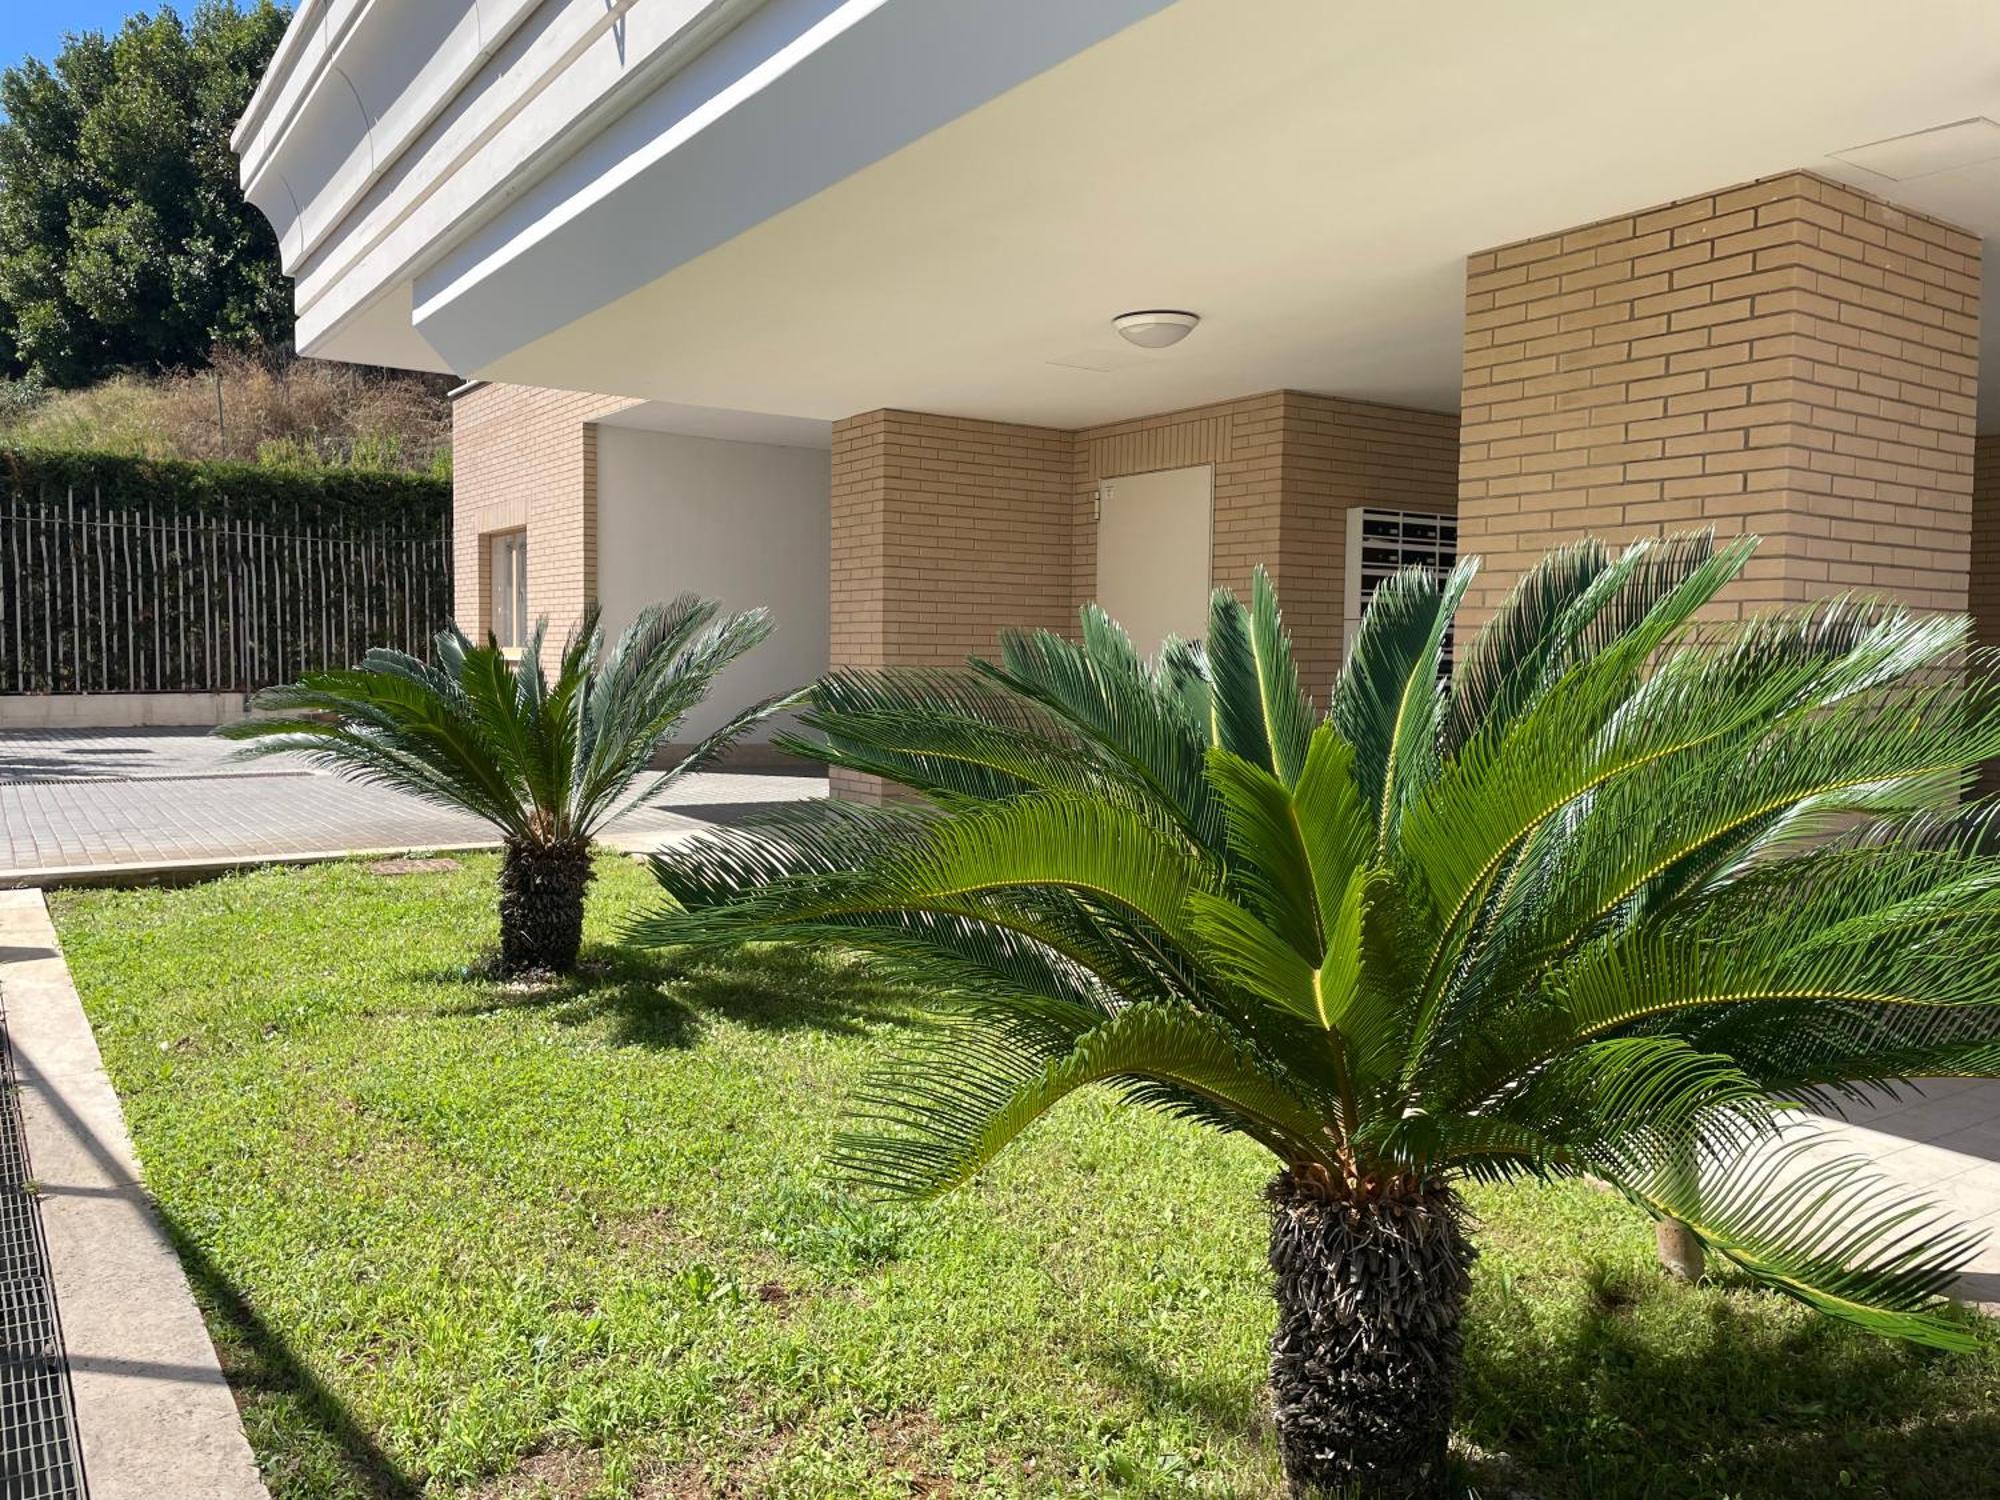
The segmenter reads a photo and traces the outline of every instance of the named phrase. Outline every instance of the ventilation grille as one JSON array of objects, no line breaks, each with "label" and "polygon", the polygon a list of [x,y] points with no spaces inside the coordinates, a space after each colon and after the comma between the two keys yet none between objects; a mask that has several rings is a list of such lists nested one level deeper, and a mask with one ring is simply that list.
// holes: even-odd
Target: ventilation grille
[{"label": "ventilation grille", "polygon": [[48,1254],[26,1148],[14,1056],[6,1034],[4,1005],[0,1005],[0,1500],[83,1500],[87,1493],[73,1423],[73,1400],[51,1283]]},{"label": "ventilation grille", "polygon": [[[1366,607],[1381,584],[1405,567],[1426,567],[1447,574],[1457,561],[1457,519],[1455,513],[1356,507],[1348,510],[1344,642],[1351,643]],[[1439,660],[1442,669],[1450,666],[1452,642],[1448,633]]]}]

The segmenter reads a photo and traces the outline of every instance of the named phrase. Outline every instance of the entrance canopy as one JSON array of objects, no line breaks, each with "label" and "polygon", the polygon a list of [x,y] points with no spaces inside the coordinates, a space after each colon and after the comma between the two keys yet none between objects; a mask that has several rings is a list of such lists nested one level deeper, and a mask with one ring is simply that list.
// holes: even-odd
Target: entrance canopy
[{"label": "entrance canopy", "polygon": [[[1805,169],[1984,235],[2000,232],[2000,9],[1983,0],[1941,0],[1913,10],[1868,0],[1699,0],[1668,7],[1582,6],[1563,0],[1373,8],[1303,0],[572,0],[474,0],[419,6],[306,0],[236,138],[248,191],[276,225],[297,290],[306,353],[823,421],[888,406],[1075,428],[1285,386],[1436,410],[1459,405],[1466,255],[1493,246],[1790,169]],[[1138,351],[1110,331],[1114,314],[1158,305],[1199,311],[1200,330],[1171,351]],[[2000,342],[2000,297],[1986,297],[1985,345]],[[1982,426],[2000,426],[2000,382],[1989,382]]]}]

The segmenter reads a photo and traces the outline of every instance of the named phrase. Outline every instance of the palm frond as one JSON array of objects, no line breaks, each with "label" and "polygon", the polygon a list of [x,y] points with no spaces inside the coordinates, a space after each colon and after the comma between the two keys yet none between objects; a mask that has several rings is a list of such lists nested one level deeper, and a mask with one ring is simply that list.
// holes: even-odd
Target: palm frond
[{"label": "palm frond", "polygon": [[[889,1195],[931,1197],[967,1180],[1052,1107],[1080,1087],[1118,1081],[1142,1101],[1174,1108],[1197,1100],[1206,1123],[1224,1122],[1295,1161],[1325,1160],[1319,1117],[1278,1072],[1243,1045],[1223,1022],[1182,1007],[1147,1003],[1130,1006],[1108,1019],[1051,1004],[1039,1010],[1034,1032],[1011,1024],[995,1025],[991,1010],[964,1017],[920,1040],[874,1079],[859,1100],[858,1129],[841,1138],[835,1160],[856,1181]],[[1017,1012],[1008,1007],[998,1017],[1010,1024]]]},{"label": "palm frond", "polygon": [[[687,596],[671,605],[647,609],[605,657],[596,611],[589,609],[564,646],[553,681],[540,662],[546,622],[538,622],[516,660],[491,643],[476,646],[454,626],[436,636],[432,665],[396,651],[370,650],[358,668],[321,673],[260,693],[257,706],[269,713],[217,731],[246,743],[244,754],[298,753],[334,771],[468,811],[495,825],[509,840],[549,847],[582,847],[609,816],[658,786],[635,787],[660,743],[706,692],[719,671],[769,632],[762,610],[715,619],[717,606]],[[735,717],[704,749],[716,750],[775,706],[767,704]]]},{"label": "palm frond", "polygon": [[1269,576],[1260,565],[1253,573],[1251,605],[1246,609],[1228,590],[1218,590],[1212,602],[1207,650],[1213,743],[1291,786],[1302,771],[1314,717],[1309,699],[1303,690]]},{"label": "palm frond", "polygon": [[1555,625],[1611,563],[1608,551],[1596,538],[1584,538],[1547,555],[1518,582],[1491,620],[1461,650],[1445,720],[1442,751],[1454,755],[1477,731],[1497,732],[1516,715],[1543,683],[1557,643]]},{"label": "palm frond", "polygon": [[1073,734],[1090,743],[1107,763],[1122,766],[1207,847],[1220,845],[1220,815],[1202,773],[1207,744],[1206,724],[1190,716],[1184,685],[1163,684],[1147,674],[1115,671],[1078,645],[1049,632],[1002,632],[1000,664],[974,661],[973,670],[1055,715]]},{"label": "palm frond", "polygon": [[1667,1148],[1627,1153],[1597,1162],[1593,1168],[1654,1217],[1675,1219],[1688,1226],[1709,1249],[1724,1256],[1754,1278],[1829,1315],[1877,1333],[1956,1352],[1976,1347],[1971,1330],[1943,1310],[1942,1297],[1982,1246],[1983,1234],[1958,1226],[1921,1198],[1894,1189],[1866,1157],[1830,1155],[1826,1142],[1810,1132],[1787,1141],[1744,1152],[1693,1171]]},{"label": "palm frond", "polygon": [[1477,569],[1477,559],[1465,559],[1441,580],[1427,569],[1407,569],[1378,588],[1335,687],[1331,718],[1355,750],[1354,772],[1374,816],[1379,844],[1388,847],[1405,809],[1428,784],[1437,767],[1449,686],[1438,676],[1444,642],[1457,609]]}]

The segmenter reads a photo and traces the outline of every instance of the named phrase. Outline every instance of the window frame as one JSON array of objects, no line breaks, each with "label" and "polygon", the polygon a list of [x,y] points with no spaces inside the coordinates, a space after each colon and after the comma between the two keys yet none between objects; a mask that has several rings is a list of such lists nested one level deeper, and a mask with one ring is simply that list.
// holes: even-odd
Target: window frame
[{"label": "window frame", "polygon": [[485,539],[489,582],[489,614],[488,629],[509,659],[519,658],[528,629],[528,594],[527,589],[528,539],[525,527],[487,534]]}]

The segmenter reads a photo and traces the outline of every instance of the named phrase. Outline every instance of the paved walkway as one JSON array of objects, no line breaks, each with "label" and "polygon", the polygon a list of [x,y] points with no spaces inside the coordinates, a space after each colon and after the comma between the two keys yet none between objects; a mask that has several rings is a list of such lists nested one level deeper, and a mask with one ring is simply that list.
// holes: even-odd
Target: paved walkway
[{"label": "paved walkway", "polygon": [[1899,1091],[1901,1098],[1846,1107],[1834,1134],[1842,1146],[1874,1159],[1892,1182],[1919,1192],[1959,1222],[1988,1232],[1988,1240],[1960,1283],[1959,1296],[2000,1316],[2000,1080],[1931,1080]]},{"label": "paved walkway", "polygon": [[[286,756],[236,761],[233,745],[200,731],[145,730],[0,732],[0,885],[23,886],[97,876],[159,874],[216,864],[331,857],[351,853],[493,846],[492,829],[475,818],[381,788],[349,782]],[[670,789],[661,806],[636,809],[610,825],[606,841],[627,849],[651,848],[749,805],[825,795],[825,778],[728,772],[695,773]]]}]

